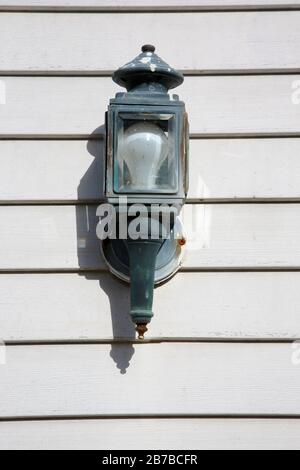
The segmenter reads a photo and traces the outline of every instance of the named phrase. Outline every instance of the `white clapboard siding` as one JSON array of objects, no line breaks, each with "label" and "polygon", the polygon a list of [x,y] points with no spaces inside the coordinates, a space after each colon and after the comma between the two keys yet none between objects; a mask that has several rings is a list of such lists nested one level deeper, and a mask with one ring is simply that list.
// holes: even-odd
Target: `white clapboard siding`
[{"label": "white clapboard siding", "polygon": [[[299,90],[300,75],[289,76],[238,76],[216,77],[187,77],[183,86],[178,89],[181,98],[185,101],[191,124],[191,133],[195,134],[252,133],[300,133],[300,119]],[[103,134],[104,114],[111,96],[121,88],[114,84],[110,77],[5,77],[1,80],[6,89],[6,104],[0,105],[0,136],[77,135]]]},{"label": "white clapboard siding", "polygon": [[[245,199],[253,200],[266,199],[300,199],[300,138],[271,139],[194,139],[190,141],[190,187],[188,199],[193,201],[202,200]],[[47,202],[52,201],[83,201],[103,199],[104,140],[74,140],[56,141],[30,140],[0,141],[0,203],[9,201],[13,203],[31,201]]]},{"label": "white clapboard siding", "polygon": [[193,343],[125,344],[7,346],[6,351],[6,365],[0,365],[0,417],[37,416],[51,416],[153,414],[157,415],[186,414],[210,414],[214,415],[253,414],[300,415],[299,393],[300,389],[299,358],[299,349],[293,349],[291,344]]},{"label": "white clapboard siding", "polygon": [[294,419],[173,419],[159,419],[110,419],[43,421],[0,422],[0,450],[44,450],[48,449],[73,450],[95,450],[142,449],[219,450],[300,450],[300,420]]},{"label": "white clapboard siding", "polygon": [[[182,216],[187,238],[187,242],[183,267],[187,269],[240,268],[287,268],[300,266],[300,243],[298,235],[300,228],[300,204],[294,204],[205,204],[203,205],[186,205]],[[80,206],[0,206],[1,229],[0,236],[0,270],[53,269],[101,269],[105,267],[100,255],[99,242],[96,236],[96,205],[84,205]]]},{"label": "white clapboard siding", "polygon": [[42,141],[44,140],[12,141],[0,140],[0,201],[18,202],[31,200],[36,201],[81,201],[93,199],[101,200],[104,196],[103,191],[104,149],[104,139],[96,140]]},{"label": "white clapboard siding", "polygon": [[[300,302],[300,272],[276,272],[246,273],[179,273],[172,280],[156,289],[154,297],[154,317],[150,325],[146,338],[201,338],[220,339],[241,338],[248,339],[265,338],[269,339],[300,338],[299,308]],[[5,341],[94,340],[105,340],[135,337],[134,327],[129,318],[129,288],[107,273],[83,275],[71,274],[0,274],[0,338]]]},{"label": "white clapboard siding", "polygon": [[101,257],[99,241],[96,236],[96,206],[85,206],[80,207],[68,206],[28,206],[0,207],[1,226],[0,239],[0,269],[47,268],[72,268],[80,266],[84,268],[103,268],[104,264]]},{"label": "white clapboard siding", "polygon": [[169,10],[196,10],[241,9],[258,9],[263,8],[267,9],[278,8],[297,8],[300,4],[299,0],[0,0],[0,10],[40,10],[52,10],[56,11],[63,10],[80,10],[104,11],[108,10],[127,11],[139,11],[145,9],[150,9],[154,11]]},{"label": "white clapboard siding", "polygon": [[[74,13],[59,15],[55,13],[2,13],[0,17],[0,43],[5,45],[5,53],[0,56],[0,71],[51,71],[111,71],[129,61],[138,54],[142,44],[151,42],[156,45],[158,54],[168,61],[171,65],[179,69],[196,71],[264,69],[299,69],[299,50],[300,42],[299,33],[300,11],[288,11],[287,12],[193,13],[134,13],[130,14],[114,13]],[[11,30],[15,40],[11,41]],[[125,42],[127,48],[120,47]]]},{"label": "white clapboard siding", "polygon": [[203,139],[190,141],[190,183],[189,198],[197,200],[202,199],[206,200],[213,199],[274,199],[298,198],[300,194],[300,139]]}]

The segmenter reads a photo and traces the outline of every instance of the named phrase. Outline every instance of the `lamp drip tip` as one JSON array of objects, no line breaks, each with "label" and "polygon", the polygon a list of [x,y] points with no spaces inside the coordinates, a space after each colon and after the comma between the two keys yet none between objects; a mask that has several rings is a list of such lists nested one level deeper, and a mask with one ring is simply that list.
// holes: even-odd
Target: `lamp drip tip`
[{"label": "lamp drip tip", "polygon": [[137,323],[136,326],[136,330],[138,334],[138,339],[140,340],[144,340],[144,335],[148,330],[148,329],[145,323]]}]

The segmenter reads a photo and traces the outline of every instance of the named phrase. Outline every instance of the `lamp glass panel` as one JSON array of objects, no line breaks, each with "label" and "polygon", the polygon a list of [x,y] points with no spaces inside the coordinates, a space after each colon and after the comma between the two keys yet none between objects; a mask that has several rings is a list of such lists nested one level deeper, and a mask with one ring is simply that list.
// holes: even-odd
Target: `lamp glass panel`
[{"label": "lamp glass panel", "polygon": [[115,192],[122,193],[167,193],[172,194],[177,192],[178,184],[178,168],[177,155],[175,145],[175,130],[174,115],[170,114],[160,115],[141,115],[119,114],[118,120],[117,149],[115,163],[114,188]]}]

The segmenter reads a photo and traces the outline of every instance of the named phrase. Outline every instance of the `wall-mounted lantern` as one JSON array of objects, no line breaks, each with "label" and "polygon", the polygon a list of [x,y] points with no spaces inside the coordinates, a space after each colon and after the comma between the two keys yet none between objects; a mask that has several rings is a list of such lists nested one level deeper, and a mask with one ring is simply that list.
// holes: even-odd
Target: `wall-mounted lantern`
[{"label": "wall-mounted lantern", "polygon": [[117,93],[115,98],[111,99],[106,116],[106,195],[108,203],[114,208],[117,217],[115,237],[109,237],[102,241],[102,252],[110,271],[120,278],[130,283],[131,291],[131,304],[130,313],[140,339],[142,339],[152,316],[153,293],[154,285],[163,282],[172,276],[179,268],[182,256],[182,246],[185,242],[177,215],[185,200],[188,186],[188,122],[184,104],[177,95],[169,96],[168,90],[181,84],[184,79],[183,75],[172,68],[155,54],[155,48],[150,45],[144,45],[141,53],[131,62],[118,69],[113,75],[113,81],[126,88],[127,92]]}]

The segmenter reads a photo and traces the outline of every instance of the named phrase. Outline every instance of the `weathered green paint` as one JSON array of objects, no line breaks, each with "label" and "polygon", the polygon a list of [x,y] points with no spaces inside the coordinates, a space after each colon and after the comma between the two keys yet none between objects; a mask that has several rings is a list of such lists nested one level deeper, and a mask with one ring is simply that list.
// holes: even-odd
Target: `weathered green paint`
[{"label": "weathered green paint", "polygon": [[115,183],[118,177],[117,159],[118,141],[118,134],[121,122],[120,115],[131,114],[133,120],[137,115],[146,120],[157,118],[163,120],[168,115],[174,116],[174,144],[176,169],[178,173],[177,192],[168,194],[160,192],[127,194],[129,204],[141,202],[148,203],[183,204],[187,193],[187,150],[188,126],[184,103],[180,101],[177,95],[169,96],[168,90],[182,83],[184,79],[183,75],[173,69],[154,53],[147,52],[148,49],[132,61],[116,71],[113,76],[113,80],[120,85],[127,88],[127,93],[117,93],[115,98],[111,99],[106,119],[107,127],[106,196],[111,204],[118,204],[120,194],[115,191]]},{"label": "weathered green paint", "polygon": [[[152,204],[176,205],[180,208],[185,200],[188,188],[188,164],[187,160],[188,134],[188,125],[184,102],[179,101],[178,95],[169,96],[168,90],[181,84],[184,79],[182,74],[171,67],[154,53],[155,47],[147,45],[142,47],[142,52],[131,62],[118,69],[113,75],[113,80],[127,89],[127,93],[117,93],[114,99],[111,99],[106,118],[107,139],[106,144],[106,195],[109,202],[118,206],[120,194],[116,191],[118,178],[118,164],[117,160],[118,136],[124,115],[129,116],[130,120],[155,120],[161,121],[170,116],[174,123],[172,130],[172,136],[174,140],[174,154],[175,168],[177,179],[175,188],[172,192],[155,190],[144,192],[126,193],[128,204],[143,203],[148,207]],[[152,317],[153,293],[158,254],[161,259],[169,260],[172,250],[176,249],[176,240],[168,240],[159,236],[155,239],[144,238],[121,240],[108,240],[103,243],[103,253],[112,271],[124,273],[129,272],[131,288],[131,318],[138,326],[138,331],[142,336],[139,326],[149,323]]]},{"label": "weathered green paint", "polygon": [[127,246],[129,257],[130,274],[131,296],[131,303],[130,314],[134,323],[139,324],[147,324],[151,319],[153,315],[152,308],[153,302],[154,276],[156,260],[157,255],[164,242],[164,239],[150,240],[144,240],[140,239],[136,240],[127,239]]}]

